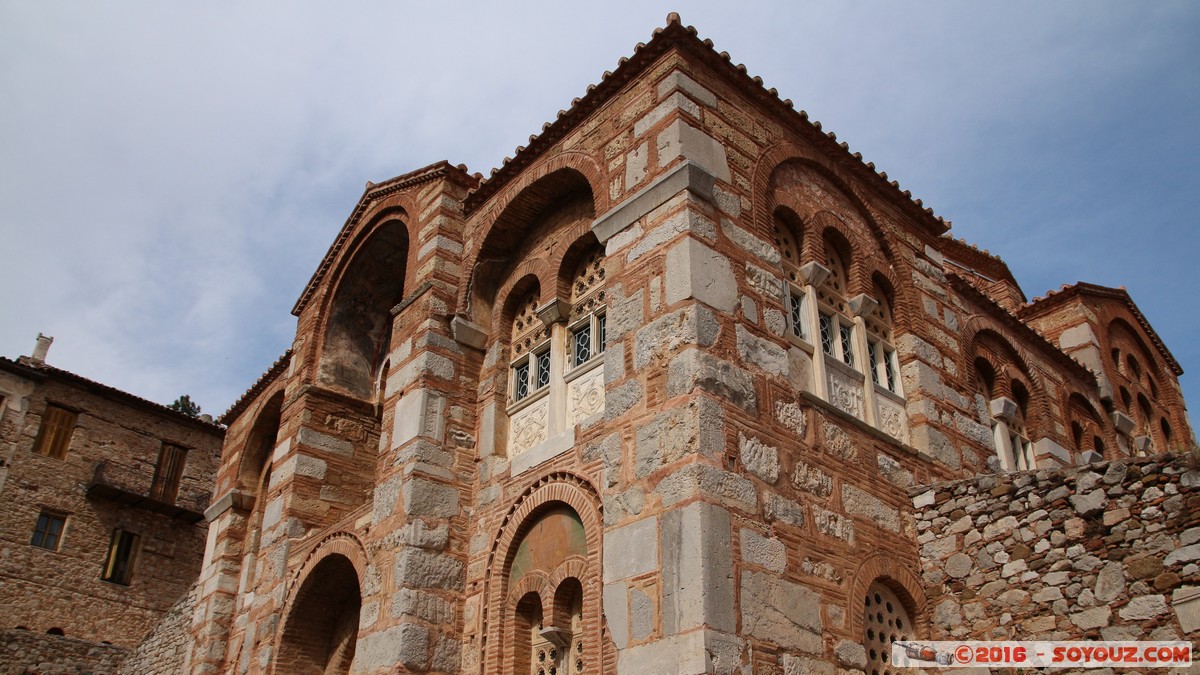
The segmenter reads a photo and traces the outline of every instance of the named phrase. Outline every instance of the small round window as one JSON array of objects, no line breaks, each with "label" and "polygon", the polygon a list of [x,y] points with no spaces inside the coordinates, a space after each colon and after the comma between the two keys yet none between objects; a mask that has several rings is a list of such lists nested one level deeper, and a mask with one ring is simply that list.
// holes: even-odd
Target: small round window
[{"label": "small round window", "polygon": [[863,641],[868,659],[867,672],[876,675],[897,672],[891,665],[891,646],[894,641],[910,639],[913,634],[911,621],[902,603],[893,591],[879,582],[874,582],[868,589],[864,603],[864,632]]}]

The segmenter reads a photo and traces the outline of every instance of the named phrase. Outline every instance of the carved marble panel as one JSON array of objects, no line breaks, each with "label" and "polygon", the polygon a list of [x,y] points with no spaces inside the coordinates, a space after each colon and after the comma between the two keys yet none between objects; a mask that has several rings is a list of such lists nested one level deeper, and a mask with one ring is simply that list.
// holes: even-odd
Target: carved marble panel
[{"label": "carved marble panel", "polygon": [[549,407],[549,396],[542,399],[532,404],[513,415],[510,421],[509,430],[509,457],[514,456],[548,439]]},{"label": "carved marble panel", "polygon": [[909,443],[907,414],[904,405],[898,403],[891,398],[878,393],[876,397],[876,419],[878,420],[879,428],[890,436],[905,444]]},{"label": "carved marble panel", "polygon": [[830,403],[839,409],[859,419],[865,419],[864,395],[862,375],[847,375],[835,367],[828,367],[829,363],[827,360],[827,374]]},{"label": "carved marble panel", "polygon": [[601,366],[586,374],[573,380],[568,384],[567,393],[567,416],[569,425],[574,425],[585,419],[603,411],[605,401],[604,370]]}]

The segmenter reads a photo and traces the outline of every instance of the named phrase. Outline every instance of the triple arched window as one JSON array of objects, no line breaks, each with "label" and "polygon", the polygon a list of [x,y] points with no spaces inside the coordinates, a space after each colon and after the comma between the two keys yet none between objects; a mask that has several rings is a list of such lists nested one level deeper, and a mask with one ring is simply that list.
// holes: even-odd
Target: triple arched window
[{"label": "triple arched window", "polygon": [[783,288],[787,338],[811,356],[813,365],[808,390],[845,412],[875,426],[902,442],[908,442],[907,420],[892,329],[892,296],[886,283],[874,278],[867,293],[854,293],[850,290],[851,248],[836,230],[827,229],[820,242],[821,261],[804,259],[808,252],[799,229],[783,217],[776,217],[775,238],[780,254],[785,281]]}]

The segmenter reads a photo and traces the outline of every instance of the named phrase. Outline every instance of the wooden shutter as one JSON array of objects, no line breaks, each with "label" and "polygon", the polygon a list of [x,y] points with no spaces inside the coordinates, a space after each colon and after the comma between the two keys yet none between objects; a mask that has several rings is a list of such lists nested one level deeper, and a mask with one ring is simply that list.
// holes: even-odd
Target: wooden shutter
[{"label": "wooden shutter", "polygon": [[77,413],[54,405],[47,405],[42,417],[42,422],[34,446],[34,452],[40,454],[60,459],[65,457],[76,422]]},{"label": "wooden shutter", "polygon": [[180,482],[186,461],[186,449],[178,446],[164,443],[161,448],[150,495],[151,498],[164,503],[173,504],[177,498]]}]

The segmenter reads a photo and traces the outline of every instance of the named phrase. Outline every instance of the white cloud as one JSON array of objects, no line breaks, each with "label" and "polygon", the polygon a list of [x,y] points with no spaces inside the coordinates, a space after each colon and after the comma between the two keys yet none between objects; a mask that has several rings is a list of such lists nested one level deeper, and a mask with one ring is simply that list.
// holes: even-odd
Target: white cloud
[{"label": "white cloud", "polygon": [[[557,3],[445,3],[432,7],[398,3],[9,3],[0,1],[0,288],[0,354],[27,353],[38,330],[57,336],[50,362],[160,401],[188,392],[211,412],[223,411],[292,341],[291,305],[361,193],[363,185],[445,158],[485,174],[661,25],[671,6],[659,2],[574,6]],[[1079,279],[1126,284],[1187,368],[1200,358],[1190,338],[1200,327],[1186,311],[1200,286],[1190,266],[1197,244],[1189,218],[1196,191],[1196,35],[1200,11],[1187,2],[923,3],[690,3],[683,19],[814,117],[956,224],[955,231],[1006,258],[1031,295]],[[1182,270],[1164,285],[1160,269]]]}]

